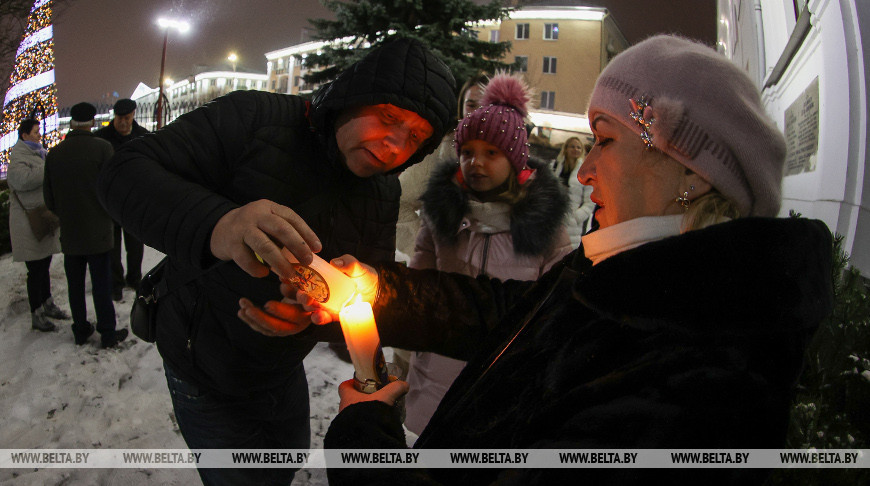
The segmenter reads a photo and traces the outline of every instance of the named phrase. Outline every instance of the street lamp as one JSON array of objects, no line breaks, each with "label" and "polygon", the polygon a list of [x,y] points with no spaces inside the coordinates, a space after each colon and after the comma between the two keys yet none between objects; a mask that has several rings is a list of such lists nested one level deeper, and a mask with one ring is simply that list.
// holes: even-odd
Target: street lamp
[{"label": "street lamp", "polygon": [[190,29],[190,25],[185,21],[170,19],[160,18],[157,22],[160,27],[165,31],[160,70],[160,75],[158,79],[159,88],[158,95],[156,115],[157,119],[157,129],[163,127],[163,113],[164,95],[163,88],[164,72],[169,29],[173,28],[177,30],[181,33],[185,33]]},{"label": "street lamp", "polygon": [[236,70],[236,62],[238,58],[236,54],[231,52],[227,58],[230,62],[231,62],[233,71],[234,73]]}]

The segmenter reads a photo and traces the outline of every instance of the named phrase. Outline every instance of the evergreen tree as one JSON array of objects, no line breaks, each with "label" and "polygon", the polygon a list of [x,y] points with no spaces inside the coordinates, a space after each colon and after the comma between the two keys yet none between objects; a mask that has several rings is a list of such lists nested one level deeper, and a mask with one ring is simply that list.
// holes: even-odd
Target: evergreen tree
[{"label": "evergreen tree", "polygon": [[468,22],[489,21],[500,21],[508,16],[510,9],[504,8],[498,0],[491,0],[487,5],[477,5],[470,0],[322,0],[323,4],[335,14],[336,20],[316,19],[308,20],[316,30],[315,39],[326,41],[346,38],[347,42],[325,47],[320,54],[309,54],[302,62],[312,70],[305,78],[306,82],[321,83],[331,80],[342,70],[364,57],[368,50],[394,38],[414,38],[426,45],[447,64],[459,84],[478,71],[492,72],[496,69],[510,66],[499,61],[510,48],[510,42],[490,42],[486,39],[478,40],[475,31],[467,26]]},{"label": "evergreen tree", "polygon": [[[849,257],[843,250],[843,236],[837,234],[834,239],[833,272],[834,308],[832,314],[820,325],[807,350],[805,368],[801,376],[791,414],[789,431],[786,449],[866,449],[870,443],[870,330],[870,293],[865,280],[855,268],[849,266]],[[811,486],[829,484],[847,485],[870,484],[870,471],[864,468],[784,468],[775,470],[767,486],[792,485]]]}]

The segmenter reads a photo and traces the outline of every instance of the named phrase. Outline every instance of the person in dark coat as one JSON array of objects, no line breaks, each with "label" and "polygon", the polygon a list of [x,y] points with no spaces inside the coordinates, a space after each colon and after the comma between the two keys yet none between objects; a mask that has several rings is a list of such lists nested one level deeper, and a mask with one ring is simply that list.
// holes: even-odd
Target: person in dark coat
[{"label": "person in dark coat", "polygon": [[[141,268],[144,252],[144,244],[128,232],[123,230],[119,224],[114,223],[114,247],[112,253],[112,296],[114,301],[121,301],[123,297],[123,289],[125,284],[134,290],[138,289],[142,277]],[[113,107],[113,119],[108,125],[97,130],[95,135],[110,142],[116,152],[123,143],[150,133],[147,129],[139,125],[135,120],[137,104],[134,100],[124,98],[117,100]],[[121,255],[122,235],[126,256],[127,269],[125,275]]]},{"label": "person in dark coat", "polygon": [[[309,446],[309,402],[302,360],[316,344],[313,340],[271,339],[253,331],[237,318],[241,296],[259,305],[280,297],[278,278],[296,274],[280,250],[283,245],[305,263],[312,261],[312,249],[328,260],[353,250],[374,261],[393,261],[400,190],[396,172],[420,160],[437,147],[455,109],[454,80],[446,65],[416,40],[397,40],[383,44],[318,91],[311,103],[297,96],[251,91],[233,92],[181,117],[153,135],[124,144],[100,176],[99,189],[102,200],[112,216],[146,244],[169,255],[166,279],[170,293],[159,300],[157,338],[179,426],[189,448],[300,449]],[[200,475],[206,484],[259,484],[269,481],[290,483],[294,471],[285,469],[200,469]]]},{"label": "person in dark coat", "polygon": [[[785,154],[785,138],[764,111],[757,88],[741,69],[705,45],[673,36],[655,36],[621,53],[604,68],[593,91],[588,112],[596,142],[579,171],[581,182],[592,187],[599,229],[584,236],[579,247],[534,283],[478,278],[382,263],[370,268],[348,255],[332,261],[367,291],[383,345],[435,352],[468,361],[414,445],[418,449],[777,449],[784,445],[795,384],[802,369],[804,351],[818,325],[832,310],[832,235],[823,222],[796,218],[778,219]],[[329,469],[330,484],[648,484],[659,475],[672,484],[759,484],[768,472],[762,469],[568,469],[507,466],[475,469]],[[323,441],[327,449],[399,449],[406,441],[393,403],[408,389],[399,380],[368,396],[355,390],[350,380],[340,385],[341,406]],[[272,336],[297,332],[300,338],[339,339],[337,325],[316,327],[335,318],[286,284],[281,290],[301,303],[270,303],[265,310],[247,309],[246,323]]]},{"label": "person in dark coat", "polygon": [[96,192],[96,181],[100,170],[113,154],[111,144],[94,136],[91,130],[94,125],[95,107],[87,103],[79,103],[71,108],[70,130],[63,141],[48,152],[45,163],[44,197],[46,204],[59,218],[61,234],[60,240],[68,286],[69,300],[73,321],[72,328],[76,345],[83,345],[94,331],[94,326],[88,321],[85,294],[85,272],[89,268],[92,285],[92,295],[97,321],[96,329],[101,335],[101,343],[104,348],[114,347],[128,335],[127,329],[116,329],[116,317],[111,295],[110,254],[113,247],[112,232],[112,221],[98,200]]}]

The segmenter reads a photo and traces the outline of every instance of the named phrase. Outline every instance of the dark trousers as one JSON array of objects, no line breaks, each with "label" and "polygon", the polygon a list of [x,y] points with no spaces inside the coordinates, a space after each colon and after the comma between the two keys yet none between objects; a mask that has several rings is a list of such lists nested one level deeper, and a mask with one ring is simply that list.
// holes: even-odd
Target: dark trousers
[{"label": "dark trousers", "polygon": [[[114,229],[114,247],[112,251],[112,284],[114,289],[122,289],[126,284],[135,288],[141,279],[141,267],[143,259],[144,249],[144,245],[135,237],[126,231],[122,230],[121,225],[115,224]],[[127,271],[125,276],[121,255],[122,233],[126,257]]]},{"label": "dark trousers", "polygon": [[87,321],[87,311],[85,291],[85,271],[89,268],[92,285],[92,297],[97,318],[96,330],[101,333],[114,331],[116,326],[116,317],[111,292],[110,252],[108,251],[100,254],[86,255],[64,255],[64,265],[68,284],[69,302],[74,323],[78,326],[84,326]]},{"label": "dark trousers", "polygon": [[[303,364],[292,371],[288,381],[279,387],[244,397],[225,395],[214,390],[181,379],[164,360],[166,377],[178,425],[189,449],[308,449],[310,442],[309,395]],[[290,485],[297,470],[284,468],[260,469],[199,468],[199,473],[204,485]]]},{"label": "dark trousers", "polygon": [[51,254],[47,257],[40,260],[26,261],[25,263],[28,273],[27,272],[26,286],[31,313],[41,306],[47,299],[51,297],[50,282],[50,275],[49,271],[52,259]]}]

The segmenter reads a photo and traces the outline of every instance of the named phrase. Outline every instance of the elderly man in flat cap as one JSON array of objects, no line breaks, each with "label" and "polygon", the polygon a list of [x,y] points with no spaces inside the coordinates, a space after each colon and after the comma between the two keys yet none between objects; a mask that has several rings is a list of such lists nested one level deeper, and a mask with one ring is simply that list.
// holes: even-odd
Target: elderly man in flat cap
[{"label": "elderly man in flat cap", "polygon": [[116,330],[116,317],[111,295],[110,253],[113,247],[112,229],[113,222],[97,198],[96,181],[101,168],[113,155],[112,146],[92,133],[96,108],[89,103],[79,103],[71,108],[70,130],[63,141],[48,152],[45,163],[44,195],[46,206],[59,216],[61,232],[61,248],[64,255],[64,266],[68,284],[69,302],[73,319],[72,330],[76,345],[83,345],[94,332],[94,327],[87,319],[87,308],[85,296],[85,271],[89,268],[92,285],[92,297],[97,320],[96,330],[101,334],[101,343],[104,348],[114,347],[129,335],[126,329]]},{"label": "elderly man in flat cap", "polygon": [[[122,228],[119,224],[115,223],[114,228],[114,248],[112,254],[112,298],[116,301],[122,301],[124,284],[135,290],[138,288],[141,278],[141,266],[143,258],[144,248],[143,243]],[[138,124],[135,119],[137,104],[134,100],[124,98],[117,101],[114,105],[113,110],[114,116],[110,124],[97,130],[96,135],[110,142],[116,152],[123,143],[146,134],[148,130]],[[121,255],[122,232],[126,256],[127,269],[125,278]]]}]

